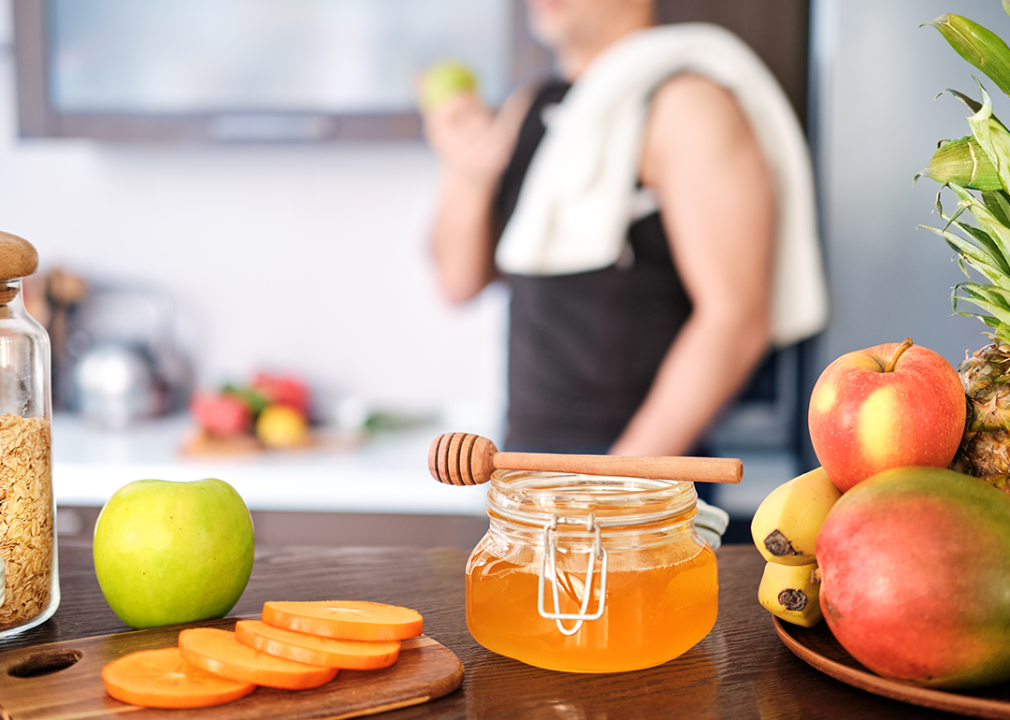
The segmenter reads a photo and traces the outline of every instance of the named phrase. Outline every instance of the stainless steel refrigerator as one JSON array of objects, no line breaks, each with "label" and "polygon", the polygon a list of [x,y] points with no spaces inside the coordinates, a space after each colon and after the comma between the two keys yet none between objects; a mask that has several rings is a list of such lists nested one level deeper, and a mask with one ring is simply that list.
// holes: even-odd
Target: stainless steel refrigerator
[{"label": "stainless steel refrigerator", "polygon": [[[992,96],[996,116],[1010,120],[1010,99],[950,47],[935,28],[921,25],[947,12],[967,16],[1005,38],[1010,38],[1010,19],[999,0],[812,0],[810,7],[808,133],[817,178],[821,234],[831,299],[830,323],[822,335],[803,345],[779,376],[797,378],[794,425],[798,439],[792,446],[770,443],[746,448],[747,431],[730,436],[720,452],[744,457],[744,484],[738,488],[720,488],[717,498],[736,517],[744,519],[776,484],[817,463],[804,433],[809,392],[820,371],[840,354],[886,342],[899,342],[906,337],[943,355],[956,366],[970,352],[987,343],[980,320],[953,315],[950,300],[953,286],[965,278],[946,242],[919,226],[939,223],[934,207],[940,185],[927,178],[913,179],[926,165],[938,141],[967,135],[969,110],[945,89],[953,88],[979,99],[975,76]],[[957,204],[949,190],[941,197],[948,210]],[[786,426],[765,422],[765,428]]]}]

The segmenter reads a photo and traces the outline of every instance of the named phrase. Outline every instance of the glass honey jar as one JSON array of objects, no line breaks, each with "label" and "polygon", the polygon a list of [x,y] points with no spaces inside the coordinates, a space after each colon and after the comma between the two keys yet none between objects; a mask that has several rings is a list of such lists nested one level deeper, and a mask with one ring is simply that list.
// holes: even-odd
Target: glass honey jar
[{"label": "glass honey jar", "polygon": [[22,290],[22,278],[36,272],[38,256],[32,245],[20,237],[0,232],[0,561],[2,584],[0,595],[0,638],[24,631],[45,621],[55,612],[60,600],[58,574],[54,500],[51,475],[51,351],[47,331],[26,312]]},{"label": "glass honey jar", "polygon": [[471,554],[466,568],[466,619],[473,638],[487,649],[537,667],[570,672],[610,672],[635,670],[662,664],[688,651],[708,634],[716,620],[718,605],[717,563],[713,550],[695,530],[697,493],[692,482],[523,471],[496,470],[491,478],[488,494],[489,530]]}]

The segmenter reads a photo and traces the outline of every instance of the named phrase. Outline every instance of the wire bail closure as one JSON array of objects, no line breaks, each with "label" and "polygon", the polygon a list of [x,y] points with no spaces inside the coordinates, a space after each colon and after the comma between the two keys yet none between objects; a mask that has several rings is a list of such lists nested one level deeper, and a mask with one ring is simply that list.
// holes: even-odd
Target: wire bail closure
[{"label": "wire bail closure", "polygon": [[[602,617],[605,607],[607,580],[608,558],[606,550],[602,547],[601,527],[596,521],[594,514],[589,514],[585,522],[587,532],[594,533],[594,538],[589,556],[580,611],[576,613],[561,613],[556,611],[560,608],[556,557],[557,551],[557,528],[559,524],[572,524],[572,521],[552,514],[549,522],[544,525],[544,548],[541,559],[538,586],[538,610],[541,617],[555,620],[558,629],[563,635],[570,636],[578,632],[584,621],[596,620]],[[599,601],[597,609],[593,614],[586,614],[591,596],[594,571],[597,560],[600,560],[600,582]],[[545,589],[548,558],[550,563],[550,573],[555,613],[545,610]],[[575,626],[567,629],[564,624],[565,620],[576,620]]]}]

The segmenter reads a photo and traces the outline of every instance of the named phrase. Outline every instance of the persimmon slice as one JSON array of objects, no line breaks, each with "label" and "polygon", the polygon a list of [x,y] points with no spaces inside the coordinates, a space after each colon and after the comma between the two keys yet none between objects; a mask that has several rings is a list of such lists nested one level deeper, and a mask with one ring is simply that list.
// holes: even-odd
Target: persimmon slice
[{"label": "persimmon slice", "polygon": [[214,706],[238,699],[257,689],[254,683],[229,679],[210,673],[187,662],[182,658],[178,646],[160,649],[138,651],[109,662],[102,670],[102,680],[109,695],[117,700],[134,705],[153,708],[194,708]]},{"label": "persimmon slice", "polygon": [[388,667],[397,661],[401,644],[400,640],[372,641],[346,640],[302,633],[275,627],[259,621],[241,620],[236,623],[235,636],[239,642],[271,655],[312,665],[359,670],[370,670]]},{"label": "persimmon slice", "polygon": [[338,672],[337,668],[313,666],[269,655],[238,642],[234,632],[213,628],[188,628],[179,633],[179,652],[184,660],[206,671],[220,676],[274,688],[297,690],[316,688],[332,680]]},{"label": "persimmon slice", "polygon": [[419,636],[423,629],[423,618],[417,611],[403,607],[368,601],[273,601],[265,603],[262,614],[262,621],[266,624],[298,632],[340,639],[373,641],[382,640],[402,640]]}]

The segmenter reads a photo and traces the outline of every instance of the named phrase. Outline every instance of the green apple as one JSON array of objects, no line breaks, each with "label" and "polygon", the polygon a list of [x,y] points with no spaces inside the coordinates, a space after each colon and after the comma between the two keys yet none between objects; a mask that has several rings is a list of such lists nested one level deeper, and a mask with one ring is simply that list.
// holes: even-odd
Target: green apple
[{"label": "green apple", "polygon": [[465,65],[457,61],[446,61],[430,66],[421,77],[419,92],[419,102],[423,111],[428,112],[458,93],[473,92],[477,90],[477,79],[473,72]]},{"label": "green apple", "polygon": [[250,513],[239,493],[230,485],[216,478],[188,482],[137,480],[118,489],[103,507],[96,524],[93,549],[96,574],[105,598],[117,616],[135,629],[224,617],[241,597],[253,569],[254,533]]}]

